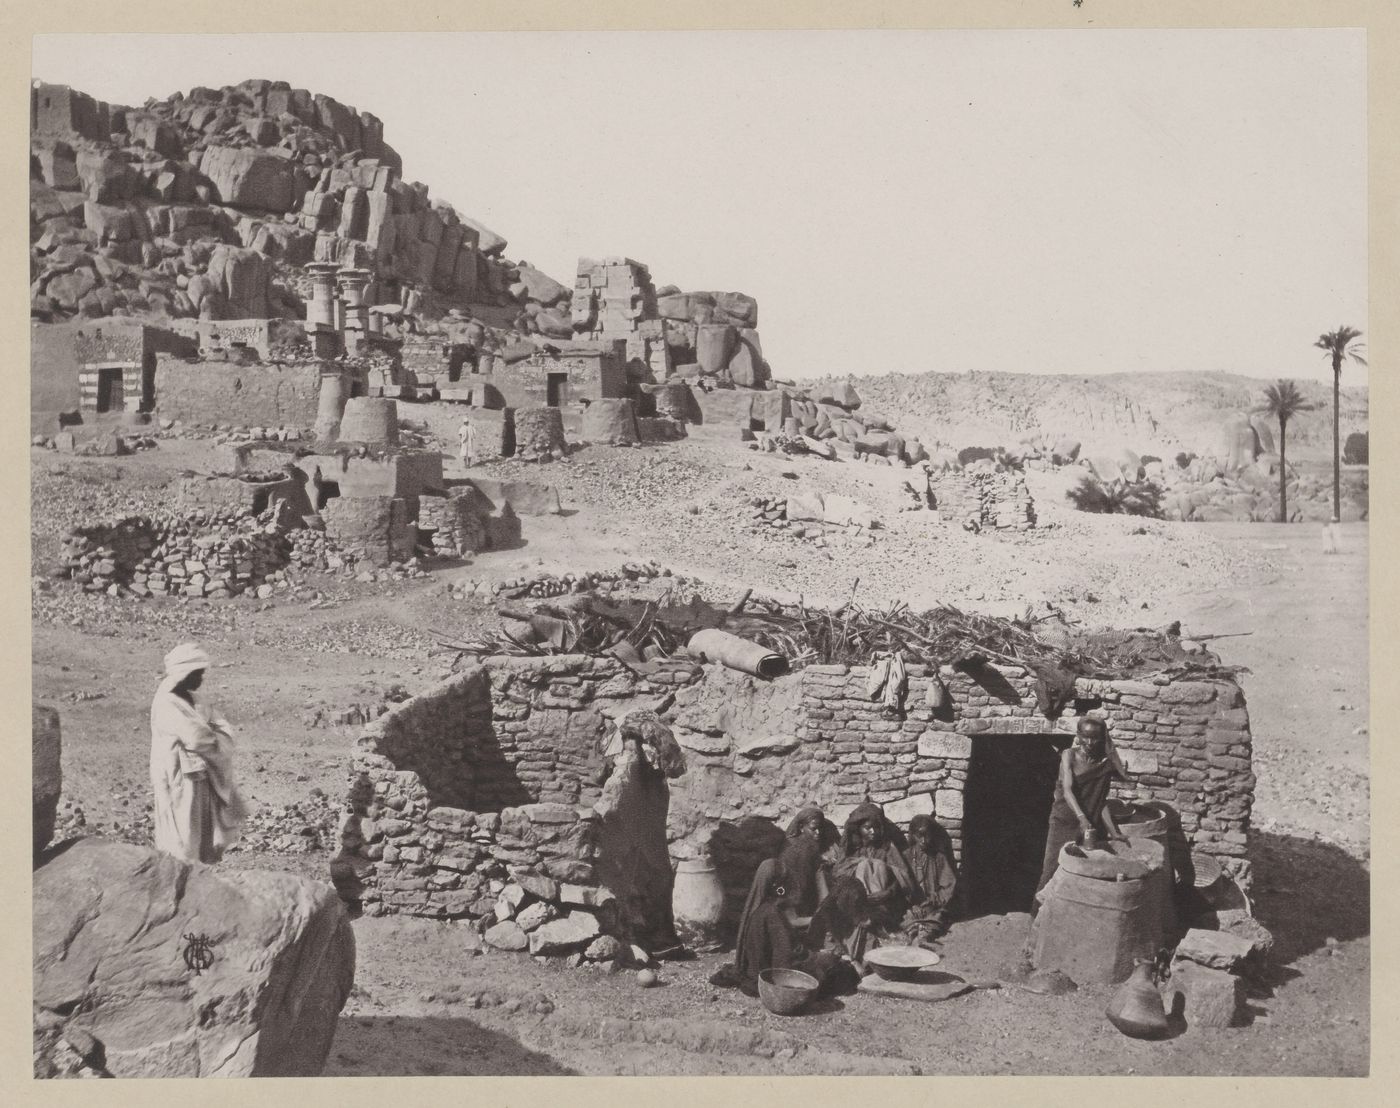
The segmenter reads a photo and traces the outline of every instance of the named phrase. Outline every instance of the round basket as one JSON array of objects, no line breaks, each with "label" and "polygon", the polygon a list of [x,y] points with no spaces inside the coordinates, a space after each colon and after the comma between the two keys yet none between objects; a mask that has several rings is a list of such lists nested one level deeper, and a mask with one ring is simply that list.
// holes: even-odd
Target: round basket
[{"label": "round basket", "polygon": [[1223,871],[1219,863],[1209,856],[1194,852],[1190,855],[1194,874],[1194,887],[1200,891],[1216,884],[1222,877]]}]

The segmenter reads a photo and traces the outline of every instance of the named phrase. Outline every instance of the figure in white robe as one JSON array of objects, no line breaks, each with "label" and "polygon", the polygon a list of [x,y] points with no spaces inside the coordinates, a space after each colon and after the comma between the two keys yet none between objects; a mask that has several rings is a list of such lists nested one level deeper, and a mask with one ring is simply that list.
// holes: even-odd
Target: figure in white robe
[{"label": "figure in white robe", "polygon": [[237,839],[246,808],[233,779],[233,738],[227,721],[198,702],[194,695],[210,662],[196,644],[181,644],[164,658],[166,675],[153,698],[151,713],[152,737],[150,771],[154,794],[154,846],[162,851],[188,862],[216,863]]}]

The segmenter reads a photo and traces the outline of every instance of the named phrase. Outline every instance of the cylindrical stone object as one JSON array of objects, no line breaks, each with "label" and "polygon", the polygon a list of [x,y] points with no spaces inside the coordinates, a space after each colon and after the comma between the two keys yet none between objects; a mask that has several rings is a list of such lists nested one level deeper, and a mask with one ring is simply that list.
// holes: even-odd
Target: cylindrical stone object
[{"label": "cylindrical stone object", "polygon": [[394,444],[398,441],[397,403],[394,399],[371,397],[355,397],[346,401],[340,424],[339,440],[344,442]]}]

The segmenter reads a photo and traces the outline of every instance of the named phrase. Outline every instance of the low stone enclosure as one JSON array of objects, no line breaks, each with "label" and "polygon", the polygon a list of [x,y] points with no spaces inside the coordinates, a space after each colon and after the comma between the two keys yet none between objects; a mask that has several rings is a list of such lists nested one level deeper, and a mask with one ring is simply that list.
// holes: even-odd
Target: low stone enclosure
[{"label": "low stone enclosure", "polygon": [[221,599],[247,595],[264,599],[288,583],[289,568],[353,571],[360,562],[382,567],[424,557],[464,558],[481,551],[514,549],[522,543],[521,516],[561,512],[557,489],[537,483],[480,479],[443,488],[439,455],[408,451],[378,456],[297,453],[251,444],[224,448],[221,459],[228,472],[180,477],[171,508],[158,513],[74,528],[65,538],[56,575],[70,578],[85,591],[140,597],[181,596]]},{"label": "low stone enclosure", "polygon": [[[708,856],[719,871],[736,914],[749,878],[725,852],[726,830],[748,816],[782,821],[814,802],[839,826],[856,803],[872,799],[902,826],[915,814],[933,811],[953,839],[973,912],[1027,909],[1038,878],[1058,760],[1081,714],[1104,718],[1135,783],[1115,786],[1118,799],[1163,802],[1175,809],[1193,850],[1211,856],[1242,883],[1249,881],[1248,832],[1254,785],[1249,719],[1242,691],[1232,679],[1077,681],[1065,715],[1049,720],[1036,707],[1035,675],[1017,666],[941,667],[938,673],[948,692],[942,708],[929,707],[930,671],[912,665],[902,708],[893,712],[867,695],[868,668],[814,665],[769,682],[679,655],[634,670],[609,656],[488,657],[365,727],[354,757],[342,852],[333,867],[339,889],[371,914],[400,913],[452,919],[486,919],[507,887],[533,883],[545,914],[584,913],[615,899],[598,924],[627,940],[659,925],[635,903],[659,904],[656,880],[637,860],[664,848],[673,861]],[[656,775],[641,812],[607,797],[620,760],[614,722],[638,708],[656,710],[684,751],[686,770],[668,782]]]}]

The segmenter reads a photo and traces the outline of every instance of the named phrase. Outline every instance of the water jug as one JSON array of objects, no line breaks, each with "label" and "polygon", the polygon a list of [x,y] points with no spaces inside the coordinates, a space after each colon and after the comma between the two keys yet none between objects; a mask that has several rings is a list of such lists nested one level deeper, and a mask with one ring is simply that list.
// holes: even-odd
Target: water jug
[{"label": "water jug", "polygon": [[678,933],[687,946],[700,951],[719,949],[718,929],[724,912],[725,902],[723,886],[713,865],[707,858],[682,859],[677,866],[672,896],[673,916]]},{"label": "water jug", "polygon": [[1121,1033],[1134,1038],[1153,1039],[1165,1036],[1168,1026],[1162,998],[1152,979],[1152,963],[1146,959],[1138,962],[1130,976],[1115,991],[1106,1009],[1106,1017]]}]

